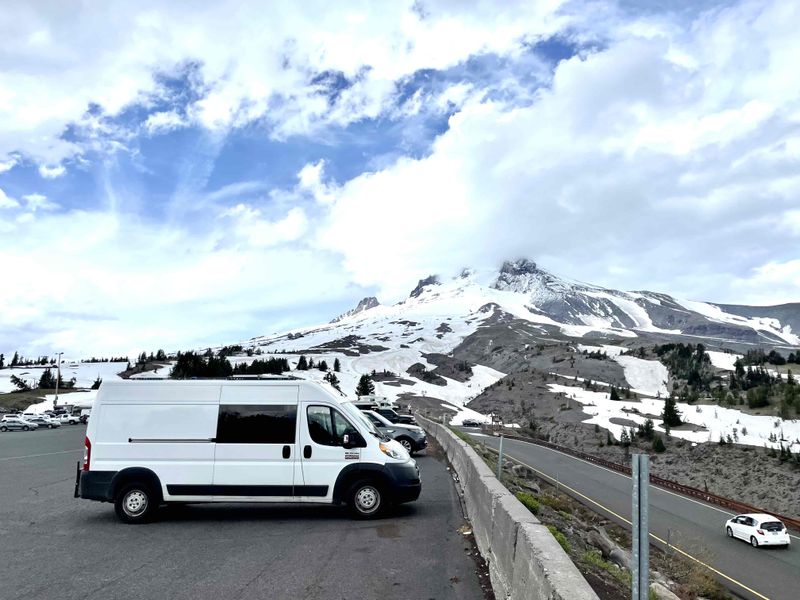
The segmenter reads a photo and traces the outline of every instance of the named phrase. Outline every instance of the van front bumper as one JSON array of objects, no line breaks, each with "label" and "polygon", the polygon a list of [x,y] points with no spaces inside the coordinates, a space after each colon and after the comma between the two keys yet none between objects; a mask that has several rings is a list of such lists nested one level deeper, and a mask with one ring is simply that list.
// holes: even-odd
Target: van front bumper
[{"label": "van front bumper", "polygon": [[391,501],[398,504],[417,500],[421,492],[421,483],[418,466],[412,461],[398,464],[387,464],[386,468],[393,482],[390,491]]}]

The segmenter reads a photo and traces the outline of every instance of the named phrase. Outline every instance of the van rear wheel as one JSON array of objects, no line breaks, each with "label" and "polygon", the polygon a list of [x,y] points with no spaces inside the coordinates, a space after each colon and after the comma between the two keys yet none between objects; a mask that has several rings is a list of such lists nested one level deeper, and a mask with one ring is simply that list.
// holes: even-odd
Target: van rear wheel
[{"label": "van rear wheel", "polygon": [[374,518],[381,513],[384,505],[383,493],[381,487],[374,482],[370,481],[359,481],[350,488],[350,492],[348,496],[348,502],[351,513],[355,518],[364,519]]},{"label": "van rear wheel", "polygon": [[132,483],[122,487],[115,500],[115,511],[118,517],[122,522],[130,524],[135,524],[148,522],[152,517],[157,505],[154,494],[150,488],[146,485],[141,483]]}]

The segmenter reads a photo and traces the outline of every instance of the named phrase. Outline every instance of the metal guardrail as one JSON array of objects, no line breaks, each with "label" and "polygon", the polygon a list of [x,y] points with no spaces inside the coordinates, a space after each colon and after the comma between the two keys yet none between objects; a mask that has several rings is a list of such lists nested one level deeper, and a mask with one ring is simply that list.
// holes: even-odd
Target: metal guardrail
[{"label": "metal guardrail", "polygon": [[[702,500],[708,503],[730,509],[737,513],[765,513],[770,514],[778,518],[788,527],[800,532],[800,520],[727,498],[651,474],[650,479],[651,484],[680,493],[684,495]],[[632,474],[630,467],[625,465],[613,462],[587,453],[539,439],[528,438],[503,432],[504,438],[536,444],[583,460],[629,476]],[[490,428],[484,427],[485,432],[493,434],[496,432]]]}]

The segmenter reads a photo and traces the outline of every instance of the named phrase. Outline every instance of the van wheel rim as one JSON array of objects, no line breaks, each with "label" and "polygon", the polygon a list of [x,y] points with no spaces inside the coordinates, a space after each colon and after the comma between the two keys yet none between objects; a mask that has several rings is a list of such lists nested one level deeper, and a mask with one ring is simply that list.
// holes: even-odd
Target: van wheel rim
[{"label": "van wheel rim", "polygon": [[141,515],[146,510],[148,503],[147,495],[139,490],[132,490],[125,495],[122,504],[124,512],[131,517],[135,517]]},{"label": "van wheel rim", "polygon": [[409,453],[410,454],[412,450],[412,446],[410,442],[407,440],[401,440],[401,444]]},{"label": "van wheel rim", "polygon": [[358,510],[363,513],[370,513],[376,510],[380,501],[380,494],[373,486],[367,486],[358,490],[355,499]]}]

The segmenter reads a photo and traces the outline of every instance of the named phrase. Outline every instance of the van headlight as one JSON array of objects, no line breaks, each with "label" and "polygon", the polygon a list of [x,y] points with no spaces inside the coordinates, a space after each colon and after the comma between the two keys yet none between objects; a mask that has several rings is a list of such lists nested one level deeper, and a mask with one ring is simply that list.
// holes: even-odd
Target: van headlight
[{"label": "van headlight", "polygon": [[397,460],[402,460],[406,457],[386,443],[381,442],[379,445],[380,450],[385,454],[390,457]]}]

